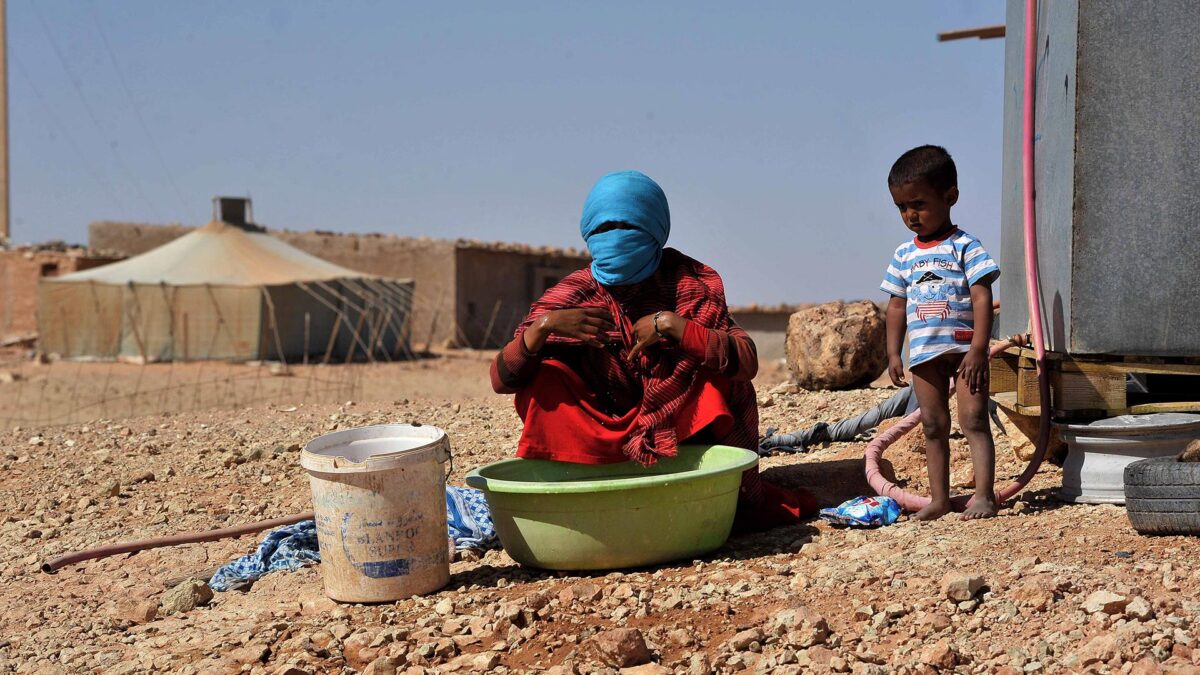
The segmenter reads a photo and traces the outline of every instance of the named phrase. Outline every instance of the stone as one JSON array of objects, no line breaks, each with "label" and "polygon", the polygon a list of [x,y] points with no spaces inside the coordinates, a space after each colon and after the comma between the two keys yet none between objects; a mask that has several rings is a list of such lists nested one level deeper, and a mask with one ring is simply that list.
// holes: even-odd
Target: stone
[{"label": "stone", "polygon": [[1101,612],[1112,615],[1121,614],[1129,603],[1131,601],[1125,596],[1105,590],[1100,590],[1092,593],[1086,598],[1082,606],[1085,611],[1091,614]]},{"label": "stone", "polygon": [[984,587],[985,583],[983,577],[956,572],[950,572],[945,575],[941,582],[942,593],[949,599],[955,602],[965,602],[971,600]]},{"label": "stone", "polygon": [[270,656],[270,646],[262,642],[253,642],[232,650],[227,654],[227,658],[238,664],[261,664]]},{"label": "stone", "polygon": [[598,585],[587,583],[581,583],[568,587],[559,593],[559,601],[565,606],[569,606],[573,601],[586,602],[595,602],[600,600],[603,595],[602,589]]},{"label": "stone", "polygon": [[455,609],[453,601],[449,598],[444,598],[435,605],[434,609],[436,613],[443,616],[447,616],[454,613]]},{"label": "stone", "polygon": [[883,611],[888,619],[896,619],[904,616],[908,613],[908,609],[901,603],[893,603],[886,606]]},{"label": "stone", "polygon": [[1152,656],[1147,656],[1134,663],[1132,669],[1129,671],[1130,675],[1159,675],[1163,672],[1162,668]]},{"label": "stone", "polygon": [[398,660],[389,656],[380,656],[367,665],[363,671],[363,675],[396,675],[401,664]]},{"label": "stone", "polygon": [[1077,653],[1080,665],[1085,666],[1101,662],[1106,662],[1116,657],[1119,652],[1118,637],[1112,634],[1101,634],[1088,641]]},{"label": "stone", "polygon": [[920,621],[921,624],[926,626],[931,630],[935,632],[950,628],[952,622],[949,616],[943,613],[931,613],[924,616]]},{"label": "stone", "polygon": [[101,497],[110,498],[119,496],[121,488],[120,482],[113,480],[103,485],[99,493]]},{"label": "stone", "polygon": [[312,616],[324,614],[332,612],[338,607],[337,603],[323,594],[322,595],[301,599],[299,603],[299,609],[301,616]]},{"label": "stone", "polygon": [[619,670],[620,675],[671,675],[672,671],[671,669],[656,663],[649,663]]},{"label": "stone", "polygon": [[1188,443],[1184,450],[1179,457],[1179,461],[1186,462],[1200,462],[1200,439],[1194,439]]},{"label": "stone", "polygon": [[800,606],[782,610],[777,613],[773,623],[772,632],[778,636],[785,636],[783,642],[790,647],[802,649],[825,643],[830,634],[829,626],[825,618],[813,610],[805,606]]},{"label": "stone", "polygon": [[958,662],[958,654],[953,648],[947,640],[943,639],[925,648],[920,655],[920,662],[938,669],[948,670],[953,669]]},{"label": "stone", "polygon": [[159,602],[152,600],[147,600],[135,601],[137,600],[120,603],[117,608],[116,613],[117,618],[123,619],[135,624],[140,624],[147,623],[154,620],[158,616],[159,606]]},{"label": "stone", "polygon": [[194,578],[189,578],[164,593],[160,599],[161,614],[166,615],[188,612],[198,607],[206,605],[213,599],[214,593],[205,581]]},{"label": "stone", "polygon": [[692,654],[689,659],[687,673],[689,675],[710,675],[713,671],[708,656],[703,652],[697,652]]},{"label": "stone", "polygon": [[882,310],[869,299],[851,303],[837,302],[811,306],[792,314],[789,320],[786,337],[787,364],[797,384],[804,389],[813,390],[848,389],[865,386],[882,374],[887,364],[885,339],[886,329]]},{"label": "stone", "polygon": [[342,647],[343,656],[346,660],[347,664],[359,671],[377,659],[380,655],[380,650],[369,646],[373,639],[371,635],[363,631],[349,636],[345,641]]},{"label": "stone", "polygon": [[470,666],[473,671],[478,672],[489,672],[495,669],[500,661],[500,655],[494,652],[486,652],[477,654],[472,657]]},{"label": "stone", "polygon": [[471,654],[462,654],[449,662],[442,668],[438,668],[442,672],[460,672],[464,671],[477,672],[489,672],[495,669],[500,661],[500,655],[493,651]]},{"label": "stone", "polygon": [[729,647],[736,651],[746,651],[752,644],[757,643],[761,644],[765,638],[763,631],[756,627],[736,633],[729,641]]},{"label": "stone", "polygon": [[1124,609],[1125,616],[1131,619],[1142,621],[1151,620],[1155,614],[1152,605],[1144,598],[1140,596],[1136,596],[1130,600]]},{"label": "stone", "polygon": [[626,668],[643,664],[651,661],[652,655],[641,632],[637,629],[631,628],[619,628],[598,633],[589,639],[597,649],[599,658],[606,664],[618,668]]}]

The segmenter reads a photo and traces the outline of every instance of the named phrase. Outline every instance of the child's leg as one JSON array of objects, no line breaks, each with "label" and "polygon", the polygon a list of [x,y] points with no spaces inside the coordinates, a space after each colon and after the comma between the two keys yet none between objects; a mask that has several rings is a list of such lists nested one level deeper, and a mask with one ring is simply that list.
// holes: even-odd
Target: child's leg
[{"label": "child's leg", "polygon": [[997,513],[998,505],[994,490],[995,456],[994,441],[991,433],[988,404],[989,390],[986,380],[982,388],[971,394],[969,382],[959,376],[956,384],[959,424],[970,448],[974,473],[975,493],[973,502],[962,515],[964,519],[991,517]]},{"label": "child's leg", "polygon": [[919,365],[912,369],[913,386],[918,400],[926,443],[927,466],[930,481],[931,503],[912,516],[917,520],[934,520],[950,512],[949,479],[949,384],[960,359],[948,354]]}]

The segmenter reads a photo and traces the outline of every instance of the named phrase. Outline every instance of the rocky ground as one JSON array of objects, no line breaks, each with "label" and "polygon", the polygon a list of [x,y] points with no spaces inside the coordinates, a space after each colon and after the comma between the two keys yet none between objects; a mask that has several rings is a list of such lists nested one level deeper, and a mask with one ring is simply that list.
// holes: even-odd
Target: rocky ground
[{"label": "rocky ground", "polygon": [[[298,463],[299,446],[321,432],[371,423],[417,421],[447,429],[456,455],[454,482],[470,468],[511,454],[520,428],[507,398],[479,393],[486,362],[479,358],[448,367],[444,379],[469,378],[457,397],[446,383],[428,397],[405,391],[403,398],[335,405],[279,405],[219,412],[165,415],[0,431],[0,672],[233,672],[311,674],[326,672],[617,672],[649,673],[762,672],[1200,672],[1194,623],[1200,620],[1200,545],[1195,538],[1136,536],[1120,507],[1064,505],[1051,497],[1061,478],[1057,467],[1046,466],[1026,494],[989,521],[904,522],[870,532],[837,530],[815,521],[766,533],[737,535],[724,548],[702,560],[611,574],[581,575],[522,569],[500,551],[453,563],[451,585],[437,594],[380,606],[338,605],[324,598],[318,569],[269,575],[246,592],[208,594],[204,585],[186,581],[253,549],[259,537],[161,549],[80,564],[51,577],[37,569],[44,558],[100,543],[204,529],[289,514],[309,508],[308,482]],[[865,493],[861,442],[764,459],[765,474],[780,483],[812,487],[826,504]],[[851,414],[889,395],[884,389],[812,394],[772,385],[773,370],[760,388],[763,424],[790,430]],[[920,445],[905,439],[886,454],[896,478],[918,490],[924,486]],[[1001,438],[998,475],[1008,481],[1022,470]],[[965,450],[955,441],[955,466],[965,467]]]}]

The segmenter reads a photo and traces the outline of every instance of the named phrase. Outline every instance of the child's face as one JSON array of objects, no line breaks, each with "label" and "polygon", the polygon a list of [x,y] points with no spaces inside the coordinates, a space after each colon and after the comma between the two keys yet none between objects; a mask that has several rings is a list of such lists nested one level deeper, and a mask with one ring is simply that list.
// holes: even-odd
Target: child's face
[{"label": "child's face", "polygon": [[921,239],[930,239],[949,231],[952,227],[950,216],[951,207],[956,203],[959,193],[957,187],[952,187],[940,194],[927,180],[920,180],[889,188],[894,202],[898,208],[904,224]]}]

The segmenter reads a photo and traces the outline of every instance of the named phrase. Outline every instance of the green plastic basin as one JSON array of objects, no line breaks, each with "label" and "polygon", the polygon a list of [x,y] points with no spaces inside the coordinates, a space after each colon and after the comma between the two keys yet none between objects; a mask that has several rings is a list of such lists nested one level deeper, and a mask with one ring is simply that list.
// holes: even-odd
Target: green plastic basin
[{"label": "green plastic basin", "polygon": [[742,473],[757,464],[758,456],[753,451],[722,445],[682,445],[676,457],[663,459],[648,468],[632,462],[603,465],[586,465],[543,460],[508,459],[477,468],[466,477],[467,484],[485,492],[501,544],[511,557],[522,565],[555,570],[598,570],[640,566],[695,557],[718,549],[728,538],[734,518]]}]

